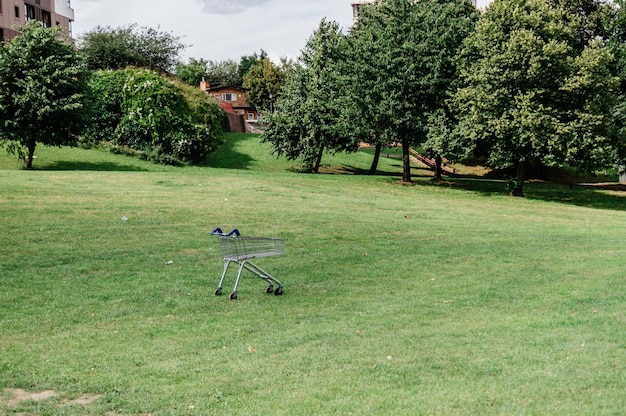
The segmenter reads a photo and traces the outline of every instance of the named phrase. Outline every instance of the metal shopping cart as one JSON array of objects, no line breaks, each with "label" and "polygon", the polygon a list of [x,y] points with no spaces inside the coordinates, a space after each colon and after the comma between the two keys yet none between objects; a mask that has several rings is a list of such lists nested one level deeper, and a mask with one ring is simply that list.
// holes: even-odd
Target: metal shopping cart
[{"label": "metal shopping cart", "polygon": [[239,264],[239,269],[233,290],[229,297],[230,300],[237,299],[237,290],[241,275],[244,268],[267,282],[269,285],[265,292],[269,294],[273,293],[278,296],[283,294],[283,284],[277,279],[253,263],[251,259],[281,255],[284,254],[284,240],[277,238],[241,237],[240,232],[236,229],[224,234],[220,228],[216,228],[210,233],[217,237],[224,262],[224,269],[218,287],[214,293],[217,297],[222,294],[222,285],[230,265],[233,262]]}]

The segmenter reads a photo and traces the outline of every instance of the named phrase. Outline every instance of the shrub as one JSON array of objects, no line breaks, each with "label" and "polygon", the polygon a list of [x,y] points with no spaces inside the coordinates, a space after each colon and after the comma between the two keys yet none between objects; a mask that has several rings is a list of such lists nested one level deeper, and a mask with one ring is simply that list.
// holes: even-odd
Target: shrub
[{"label": "shrub", "polygon": [[145,69],[130,69],[94,72],[90,85],[93,96],[92,121],[88,136],[84,141],[88,143],[111,142],[109,147],[112,151],[139,156],[157,163],[170,164],[201,163],[218,144],[225,115],[213,100],[203,92]]}]

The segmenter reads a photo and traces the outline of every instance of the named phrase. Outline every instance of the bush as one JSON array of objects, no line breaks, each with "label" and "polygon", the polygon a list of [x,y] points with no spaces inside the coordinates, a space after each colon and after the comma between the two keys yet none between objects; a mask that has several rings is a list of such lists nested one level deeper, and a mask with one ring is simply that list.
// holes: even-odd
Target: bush
[{"label": "bush", "polygon": [[148,70],[140,69],[127,69],[114,71],[94,71],[90,84],[93,98],[92,121],[85,143],[98,144],[110,141],[109,149],[115,152],[137,156],[157,163],[173,164],[199,163],[205,160],[209,153],[217,146],[225,115],[213,100],[203,92],[187,86],[180,82],[166,78]]}]

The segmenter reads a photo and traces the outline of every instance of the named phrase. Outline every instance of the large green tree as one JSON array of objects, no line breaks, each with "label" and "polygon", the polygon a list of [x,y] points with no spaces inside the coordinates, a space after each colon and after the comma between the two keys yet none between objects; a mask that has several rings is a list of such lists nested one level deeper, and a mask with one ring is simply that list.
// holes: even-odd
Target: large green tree
[{"label": "large green tree", "polygon": [[81,116],[85,100],[84,96],[86,73],[71,42],[60,27],[46,28],[39,22],[31,21],[19,29],[21,34],[7,43],[0,44],[0,142],[10,153],[17,153],[24,162],[26,168],[32,168],[34,152],[37,144],[60,146],[74,142],[74,135],[81,122]]},{"label": "large green tree", "polygon": [[287,79],[280,98],[276,104],[276,110],[269,118],[269,124],[263,134],[263,141],[270,142],[276,155],[284,155],[291,160],[301,158],[304,170],[317,173],[321,164],[322,157],[325,151],[335,152],[355,149],[356,143],[346,139],[349,125],[344,116],[345,96],[341,90],[339,64],[342,54],[342,49],[345,45],[344,36],[336,22],[322,20],[318,28],[308,41],[299,58],[300,65],[296,67]]},{"label": "large green tree", "polygon": [[614,73],[619,77],[619,85],[617,93],[617,103],[614,110],[616,125],[617,146],[616,147],[616,163],[622,173],[626,168],[626,0],[615,0],[615,7],[612,7],[610,15],[606,16],[606,24],[609,35],[608,45],[615,57],[614,68]]},{"label": "large green tree", "polygon": [[523,195],[523,185],[529,163],[554,167],[567,164],[587,169],[606,166],[613,142],[611,110],[613,106],[616,81],[608,69],[613,56],[597,39],[580,48],[580,22],[562,8],[541,0],[495,0],[481,17],[474,32],[469,37],[460,59],[462,86],[454,96],[455,113],[460,117],[455,136],[459,142],[457,147],[485,158],[492,167],[516,167],[516,175],[512,191],[513,195]]},{"label": "large green tree", "polygon": [[171,72],[179,60],[179,53],[187,47],[181,42],[179,37],[175,36],[171,33],[148,27],[139,27],[135,23],[117,28],[99,26],[83,35],[78,40],[78,48],[89,69],[122,69],[130,66],[150,69],[155,71],[164,72]]},{"label": "large green tree", "polygon": [[[478,17],[476,9],[467,0],[421,0],[417,2],[410,0],[381,0],[363,7],[356,26],[351,30],[349,38],[349,55],[346,65],[351,81],[350,95],[352,118],[355,124],[354,130],[364,141],[377,145],[377,155],[382,146],[401,142],[403,151],[403,181],[411,182],[411,171],[409,153],[410,147],[425,142],[429,115],[443,106],[449,90],[456,77],[456,70],[453,59]],[[376,157],[371,170],[375,170]]]}]

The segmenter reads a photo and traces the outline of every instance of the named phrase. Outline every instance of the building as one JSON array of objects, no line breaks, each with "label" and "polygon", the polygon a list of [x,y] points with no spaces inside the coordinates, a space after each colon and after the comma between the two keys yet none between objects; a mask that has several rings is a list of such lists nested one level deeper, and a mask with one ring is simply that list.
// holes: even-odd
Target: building
[{"label": "building", "polygon": [[246,90],[240,87],[234,86],[218,86],[212,85],[204,79],[200,84],[200,89],[215,98],[220,107],[226,112],[229,117],[229,122],[231,131],[236,132],[252,132],[256,130],[258,124],[261,120],[261,116],[255,107],[248,104]]},{"label": "building", "polygon": [[74,20],[74,11],[71,7],[70,0],[0,0],[0,41],[9,40],[20,34],[15,29],[16,26],[22,25],[28,21],[35,20],[42,22],[46,27],[57,26],[61,26],[67,29],[69,35],[72,36],[72,23]]},{"label": "building", "polygon": [[[375,1],[376,0],[364,0],[352,3],[351,4],[352,8],[353,20],[356,21],[359,15],[361,5]],[[471,0],[473,5],[479,9],[483,9],[487,7],[493,0]]]}]

